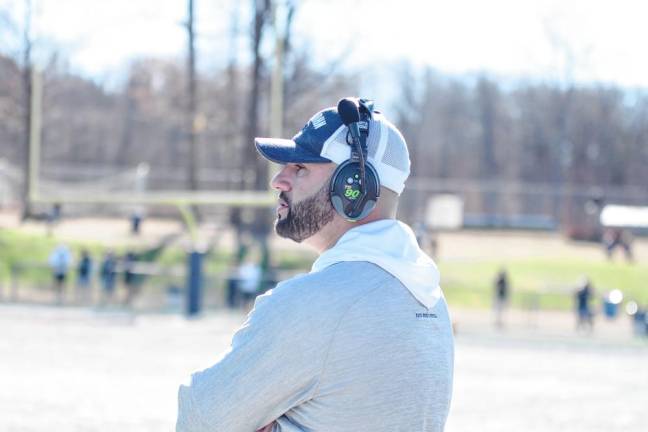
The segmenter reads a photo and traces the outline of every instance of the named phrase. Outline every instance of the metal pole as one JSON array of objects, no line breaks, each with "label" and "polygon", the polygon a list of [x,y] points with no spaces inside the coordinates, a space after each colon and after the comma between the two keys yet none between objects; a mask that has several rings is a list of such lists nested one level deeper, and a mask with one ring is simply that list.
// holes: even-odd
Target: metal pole
[{"label": "metal pole", "polygon": [[186,294],[186,311],[187,317],[195,317],[202,311],[203,284],[202,265],[204,254],[205,253],[193,250],[188,255],[188,274]]},{"label": "metal pole", "polygon": [[42,74],[34,68],[32,71],[31,86],[31,107],[29,137],[29,158],[27,182],[27,199],[29,203],[38,200],[39,182],[40,156],[42,126],[41,122],[42,114]]},{"label": "metal pole", "polygon": [[[270,136],[275,137],[282,137],[283,131],[283,119],[284,103],[283,99],[284,85],[284,68],[284,50],[285,40],[282,28],[285,20],[285,11],[280,9],[284,6],[276,2],[273,6],[273,24],[275,36],[275,44],[274,61],[271,82],[271,101],[270,124]],[[276,166],[269,162],[268,177],[268,185],[275,174],[277,170]]]},{"label": "metal pole", "polygon": [[30,217],[32,213],[30,199],[30,192],[29,188],[30,178],[31,143],[32,137],[31,133],[32,129],[32,114],[33,108],[32,103],[33,99],[32,86],[33,79],[31,55],[32,44],[31,35],[31,0],[25,0],[25,16],[23,37],[24,49],[23,63],[24,101],[25,105],[24,124],[24,169],[23,200],[22,219],[24,220]]},{"label": "metal pole", "polygon": [[187,62],[188,74],[188,99],[187,112],[189,139],[189,163],[188,170],[189,190],[198,190],[198,165],[197,134],[197,111],[196,88],[196,76],[195,25],[194,1],[188,0],[188,19],[187,23],[188,41],[188,58]]}]

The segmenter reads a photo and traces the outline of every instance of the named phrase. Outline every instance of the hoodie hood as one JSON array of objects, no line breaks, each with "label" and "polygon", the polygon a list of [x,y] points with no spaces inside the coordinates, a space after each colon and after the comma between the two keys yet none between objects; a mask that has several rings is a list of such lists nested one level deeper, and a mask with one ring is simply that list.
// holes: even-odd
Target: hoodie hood
[{"label": "hoodie hood", "polygon": [[322,253],[312,266],[311,273],[320,271],[333,264],[345,261],[364,261],[372,263],[380,267],[398,279],[422,305],[429,309],[433,307],[442,296],[439,284],[440,274],[433,260],[421,250],[410,227],[400,221],[392,219],[386,219],[354,227],[345,233],[332,248]]}]

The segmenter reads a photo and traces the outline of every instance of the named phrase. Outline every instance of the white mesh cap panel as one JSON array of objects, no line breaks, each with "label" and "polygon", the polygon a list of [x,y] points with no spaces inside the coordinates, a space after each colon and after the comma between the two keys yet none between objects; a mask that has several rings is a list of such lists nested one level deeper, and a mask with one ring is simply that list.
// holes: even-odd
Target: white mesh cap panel
[{"label": "white mesh cap panel", "polygon": [[[371,123],[369,136],[367,141],[368,159],[378,174],[381,185],[399,194],[403,191],[405,182],[410,172],[410,163],[408,150],[404,139],[398,130],[380,113],[375,113]],[[347,126],[342,126],[324,143],[320,155],[338,164],[349,159],[351,152],[350,146],[346,143]]]},{"label": "white mesh cap panel", "polygon": [[375,159],[379,144],[381,132],[381,126],[379,122],[373,121],[370,123],[369,134],[367,141],[368,159]]},{"label": "white mesh cap panel", "polygon": [[403,150],[402,146],[399,145],[400,139],[394,130],[388,128],[388,134],[390,135],[387,141],[385,150],[382,157],[381,162],[399,170],[405,172],[409,171],[409,159],[408,152]]}]

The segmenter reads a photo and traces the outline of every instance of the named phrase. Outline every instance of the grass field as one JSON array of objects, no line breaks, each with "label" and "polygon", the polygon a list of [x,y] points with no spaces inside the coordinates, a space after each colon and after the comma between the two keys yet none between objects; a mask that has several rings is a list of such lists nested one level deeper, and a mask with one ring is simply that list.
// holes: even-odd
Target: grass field
[{"label": "grass field", "polygon": [[460,231],[443,233],[439,237],[439,250],[435,258],[441,271],[444,291],[450,302],[461,306],[484,307],[491,305],[494,279],[499,269],[504,268],[508,271],[511,286],[513,306],[525,308],[566,309],[573,307],[573,293],[583,278],[589,276],[598,298],[614,288],[623,291],[626,300],[633,300],[641,304],[648,304],[648,239],[636,238],[634,244],[635,263],[627,263],[618,251],[609,262],[599,244],[568,241],[557,233]]},{"label": "grass field", "polygon": [[[634,239],[635,264],[626,263],[619,254],[613,261],[607,261],[599,244],[568,242],[557,233],[476,231],[442,232],[438,237],[439,249],[435,258],[442,273],[442,286],[450,303],[462,307],[488,308],[491,304],[494,277],[500,268],[505,267],[508,271],[512,289],[512,306],[521,308],[568,309],[572,307],[574,290],[585,275],[591,279],[598,298],[609,290],[620,289],[627,299],[648,305],[648,239]],[[143,226],[150,234],[138,240],[128,236],[124,221],[87,219],[64,221],[52,237],[45,236],[42,227],[13,225],[0,230],[0,281],[6,285],[10,266],[23,262],[46,264],[49,253],[58,241],[66,241],[75,252],[86,246],[97,260],[108,246],[120,254],[131,247],[142,248],[149,247],[164,235],[181,229],[177,224],[149,221]],[[294,271],[307,271],[316,255],[307,248],[281,239],[273,239],[274,263],[279,268]],[[231,233],[224,232],[217,245],[217,249],[209,255],[206,264],[206,271],[218,280],[228,271],[233,255],[233,238]],[[162,266],[184,265],[186,244],[180,241],[164,252],[157,261]],[[47,285],[51,279],[45,266],[34,266],[33,270],[22,275],[28,283]]]},{"label": "grass field", "polygon": [[[582,278],[586,275],[590,278],[597,294],[601,295],[613,289],[620,289],[627,299],[632,299],[641,304],[648,304],[648,266],[644,265],[590,260],[573,257],[560,258],[525,258],[517,260],[508,260],[506,264],[510,282],[513,288],[511,301],[513,306],[526,308],[536,306],[545,309],[565,309],[571,307],[573,292]],[[443,278],[443,288],[450,302],[464,306],[486,307],[490,304],[489,294],[492,290],[494,277],[502,265],[500,260],[492,259],[483,259],[478,261],[446,262],[439,263]]]}]

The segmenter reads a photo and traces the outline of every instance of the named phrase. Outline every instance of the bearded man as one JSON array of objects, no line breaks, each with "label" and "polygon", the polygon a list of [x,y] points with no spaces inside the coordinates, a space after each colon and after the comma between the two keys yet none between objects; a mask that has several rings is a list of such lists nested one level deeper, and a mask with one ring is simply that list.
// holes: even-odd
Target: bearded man
[{"label": "bearded man", "polygon": [[[258,153],[281,166],[270,185],[279,192],[275,229],[277,234],[312,247],[320,254],[310,272],[279,283],[273,290],[258,298],[244,325],[234,336],[230,348],[215,365],[192,376],[189,384],[180,387],[177,431],[271,432],[373,432],[377,431],[442,432],[449,410],[452,390],[454,347],[449,312],[439,284],[440,275],[433,261],[420,248],[410,227],[396,219],[398,201],[410,172],[409,154],[402,133],[366,100],[350,99],[357,107],[358,118],[348,117],[349,102],[317,112],[293,139],[256,138]],[[372,180],[376,190],[370,191]]]}]

